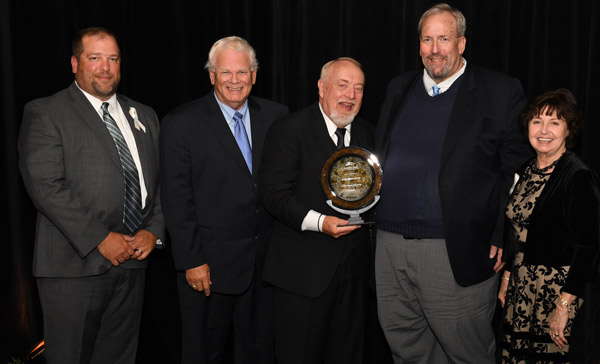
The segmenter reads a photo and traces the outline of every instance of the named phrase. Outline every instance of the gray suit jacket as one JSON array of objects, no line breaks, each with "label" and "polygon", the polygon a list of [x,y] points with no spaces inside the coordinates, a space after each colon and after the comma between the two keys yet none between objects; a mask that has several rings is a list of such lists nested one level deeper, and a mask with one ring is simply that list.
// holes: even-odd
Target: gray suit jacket
[{"label": "gray suit jacket", "polygon": [[[102,274],[112,268],[111,263],[100,254],[96,248],[110,231],[127,233],[122,221],[123,212],[124,184],[121,164],[115,144],[104,123],[82,92],[74,83],[67,88],[49,97],[33,100],[25,106],[23,120],[18,141],[20,170],[27,190],[38,211],[33,268],[33,274],[37,277],[78,277]],[[151,108],[118,94],[117,99],[125,113],[133,132],[139,154],[148,195],[143,213],[143,222],[140,229],[146,229],[160,238],[164,238],[164,224],[160,203],[158,184],[158,118]],[[134,127],[132,118],[128,113],[129,107],[135,107],[140,121],[146,128],[145,132]],[[119,266],[126,268],[144,268],[148,263],[144,261],[131,260]]]}]

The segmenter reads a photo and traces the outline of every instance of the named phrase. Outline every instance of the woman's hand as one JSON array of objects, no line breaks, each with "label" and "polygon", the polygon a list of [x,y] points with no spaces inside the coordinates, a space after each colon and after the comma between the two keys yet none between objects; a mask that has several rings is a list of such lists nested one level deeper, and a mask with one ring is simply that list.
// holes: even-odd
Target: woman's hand
[{"label": "woman's hand", "polygon": [[504,309],[505,304],[505,300],[510,279],[510,272],[506,271],[505,271],[501,279],[498,295],[499,296],[497,296],[501,303],[501,305]]},{"label": "woman's hand", "polygon": [[568,342],[564,336],[564,331],[567,325],[569,312],[567,308],[559,304],[557,304],[554,310],[549,319],[549,331],[551,338],[556,344],[559,348],[564,348]]},{"label": "woman's hand", "polygon": [[552,339],[559,348],[563,348],[569,343],[564,336],[564,331],[568,322],[571,305],[576,298],[576,296],[563,292],[557,301],[555,309],[549,318],[549,333]]}]

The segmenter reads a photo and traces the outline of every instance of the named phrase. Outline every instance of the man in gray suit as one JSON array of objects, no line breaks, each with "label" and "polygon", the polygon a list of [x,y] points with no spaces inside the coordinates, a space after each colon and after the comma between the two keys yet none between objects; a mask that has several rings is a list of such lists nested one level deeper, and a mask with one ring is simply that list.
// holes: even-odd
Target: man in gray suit
[{"label": "man in gray suit", "polygon": [[88,28],[80,31],[74,36],[71,63],[76,82],[67,88],[49,97],[31,101],[26,105],[18,144],[20,156],[19,164],[26,188],[38,211],[33,267],[44,317],[45,354],[48,363],[135,363],[144,287],[146,259],[164,233],[158,186],[158,118],[152,109],[116,93],[120,78],[120,51],[114,35],[105,28]]}]

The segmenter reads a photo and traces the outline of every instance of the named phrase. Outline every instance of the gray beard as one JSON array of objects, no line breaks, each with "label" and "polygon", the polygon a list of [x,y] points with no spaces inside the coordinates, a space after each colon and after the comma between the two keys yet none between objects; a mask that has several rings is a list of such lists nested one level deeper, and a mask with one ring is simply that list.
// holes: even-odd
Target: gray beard
[{"label": "gray beard", "polygon": [[440,81],[444,79],[448,76],[449,72],[449,67],[450,66],[446,65],[441,72],[441,73],[439,76],[434,74],[432,69],[431,66],[427,67],[426,68],[429,77],[435,81]]},{"label": "gray beard", "polygon": [[336,114],[338,113],[334,112],[330,117],[331,120],[338,126],[343,125],[341,126],[346,126],[352,123],[356,115],[342,116]]}]

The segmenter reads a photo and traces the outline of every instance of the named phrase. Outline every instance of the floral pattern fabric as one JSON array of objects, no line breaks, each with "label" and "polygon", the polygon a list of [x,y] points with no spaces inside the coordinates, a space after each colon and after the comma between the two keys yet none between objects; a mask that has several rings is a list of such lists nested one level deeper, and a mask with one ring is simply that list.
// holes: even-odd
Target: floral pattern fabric
[{"label": "floral pattern fabric", "polygon": [[[568,345],[561,349],[550,339],[548,320],[554,309],[569,270],[569,266],[555,267],[523,264],[523,253],[519,252],[515,258],[505,302],[505,313],[502,325],[502,334],[500,347],[502,363],[569,363]],[[550,175],[533,173],[528,167],[524,179],[518,183],[508,205],[506,213],[514,228],[520,244],[524,244],[526,240],[530,214]],[[577,299],[572,306],[564,336],[569,341],[572,323],[581,302]]]}]

